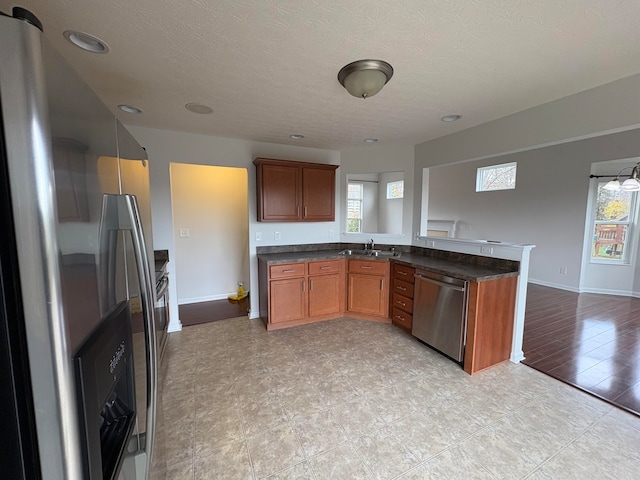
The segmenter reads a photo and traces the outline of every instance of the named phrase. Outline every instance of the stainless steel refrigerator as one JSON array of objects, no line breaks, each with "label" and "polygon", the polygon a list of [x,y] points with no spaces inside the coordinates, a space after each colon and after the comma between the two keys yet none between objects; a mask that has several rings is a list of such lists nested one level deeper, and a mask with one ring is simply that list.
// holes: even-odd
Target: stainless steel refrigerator
[{"label": "stainless steel refrigerator", "polygon": [[[162,471],[161,459],[153,455],[158,397],[157,351],[154,318],[155,287],[153,275],[148,163],[145,151],[47,41],[35,16],[16,8],[12,15],[0,15],[0,216],[2,223],[0,253],[0,406],[3,416],[3,432],[0,438],[3,478],[82,479],[148,479],[152,467]],[[142,331],[132,331],[132,318],[142,317]]]}]

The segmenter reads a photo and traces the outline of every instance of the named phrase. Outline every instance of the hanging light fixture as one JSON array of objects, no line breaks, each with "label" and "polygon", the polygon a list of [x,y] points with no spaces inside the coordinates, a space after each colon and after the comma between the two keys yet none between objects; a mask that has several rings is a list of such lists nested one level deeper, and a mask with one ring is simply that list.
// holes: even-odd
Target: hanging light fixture
[{"label": "hanging light fixture", "polygon": [[640,174],[640,162],[635,166],[634,166],[630,177],[621,184],[621,189],[627,191],[640,191],[640,181],[638,178]]},{"label": "hanging light fixture", "polygon": [[352,96],[365,99],[376,95],[391,78],[394,72],[393,68],[387,61],[366,59],[353,62],[343,67],[338,74],[338,81]]},{"label": "hanging light fixture", "polygon": [[[611,190],[616,191],[616,190],[633,191],[640,191],[640,162],[632,167],[626,167],[620,170],[617,175],[615,179],[608,182],[603,188],[607,190]],[[621,184],[620,181],[620,177],[623,172],[629,169],[633,169],[628,179]]]}]

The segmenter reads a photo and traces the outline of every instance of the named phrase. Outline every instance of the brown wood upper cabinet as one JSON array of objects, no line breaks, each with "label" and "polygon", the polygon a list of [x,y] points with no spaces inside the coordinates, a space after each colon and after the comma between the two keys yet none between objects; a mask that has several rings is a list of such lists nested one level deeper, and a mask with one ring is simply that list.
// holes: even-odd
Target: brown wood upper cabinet
[{"label": "brown wood upper cabinet", "polygon": [[253,161],[256,166],[257,186],[257,199],[258,221],[263,222],[297,222],[304,221],[315,222],[335,220],[335,172],[337,165],[320,164],[261,158],[257,158]]}]

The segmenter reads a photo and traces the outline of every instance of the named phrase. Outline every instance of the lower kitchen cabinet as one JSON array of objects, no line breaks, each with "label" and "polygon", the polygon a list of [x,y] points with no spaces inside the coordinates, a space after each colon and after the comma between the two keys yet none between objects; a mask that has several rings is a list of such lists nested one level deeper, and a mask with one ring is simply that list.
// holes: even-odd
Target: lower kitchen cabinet
[{"label": "lower kitchen cabinet", "polygon": [[514,276],[482,282],[469,282],[469,294],[466,343],[464,363],[464,369],[468,374],[473,374],[499,363],[509,360],[511,354],[516,294],[518,277]]},{"label": "lower kitchen cabinet", "polygon": [[309,306],[308,304],[309,317],[313,317],[341,313],[341,305],[340,298],[344,291],[341,280],[341,274],[331,274],[327,275],[309,276]]},{"label": "lower kitchen cabinet", "polygon": [[304,324],[339,317],[345,312],[345,259],[334,260],[303,262],[269,265],[259,261],[259,293],[260,315],[269,330]]},{"label": "lower kitchen cabinet", "polygon": [[305,277],[280,280],[274,280],[270,282],[269,306],[269,318],[272,323],[278,323],[287,322],[304,319],[306,317],[307,303],[307,295],[305,291]]},{"label": "lower kitchen cabinet", "polygon": [[347,291],[348,305],[347,312],[365,315],[369,315],[388,318],[389,314],[389,262],[370,261],[362,260],[349,260],[348,287]]},{"label": "lower kitchen cabinet", "polygon": [[415,269],[406,265],[400,264],[396,262],[392,262],[392,306],[391,315],[392,323],[402,328],[410,333],[412,328],[413,306],[414,278]]}]

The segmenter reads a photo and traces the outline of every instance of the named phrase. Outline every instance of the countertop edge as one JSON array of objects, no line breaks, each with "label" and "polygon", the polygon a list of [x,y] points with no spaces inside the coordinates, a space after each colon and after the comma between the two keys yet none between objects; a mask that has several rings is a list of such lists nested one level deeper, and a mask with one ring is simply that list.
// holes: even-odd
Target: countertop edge
[{"label": "countertop edge", "polygon": [[[341,254],[337,251],[312,251],[310,252],[299,252],[279,253],[257,254],[258,260],[270,265],[339,259],[352,259],[389,262],[394,261],[415,268],[421,268],[432,272],[455,277],[464,280],[478,283],[498,279],[519,276],[519,271],[502,271],[496,268],[482,267],[452,261],[436,260],[426,257],[417,258],[413,255],[404,253],[397,257],[379,257],[364,255],[347,255]],[[461,268],[468,270],[479,270],[478,274],[460,271]],[[448,268],[443,263],[450,263],[454,268]]]}]

